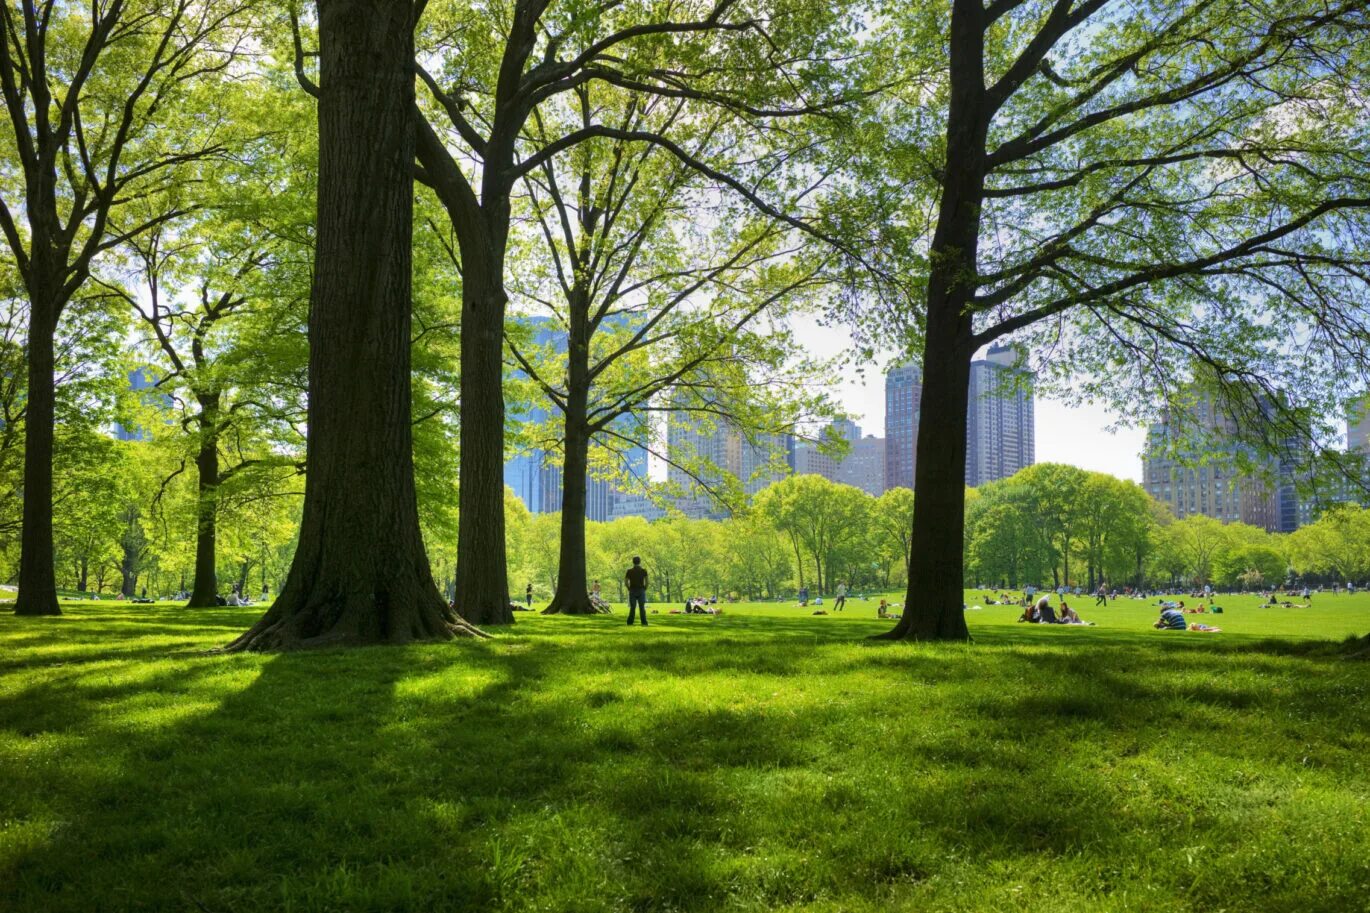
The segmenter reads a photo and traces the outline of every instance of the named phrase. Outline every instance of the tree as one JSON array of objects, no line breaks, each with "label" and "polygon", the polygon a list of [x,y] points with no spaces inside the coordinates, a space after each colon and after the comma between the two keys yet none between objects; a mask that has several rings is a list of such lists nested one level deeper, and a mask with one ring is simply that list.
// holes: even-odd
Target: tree
[{"label": "tree", "polygon": [[[462,271],[461,431],[457,600],[462,615],[478,624],[510,622],[501,489],[503,458],[502,339],[508,299],[506,269],[516,188],[549,160],[584,143],[605,139],[652,145],[750,201],[775,218],[783,214],[763,197],[790,169],[760,153],[754,155],[751,174],[726,173],[697,158],[670,133],[623,124],[589,123],[562,135],[538,135],[538,118],[592,85],[610,86],[645,97],[727,108],[747,120],[751,137],[761,136],[761,121],[799,116],[830,105],[823,90],[836,74],[828,59],[840,53],[840,32],[850,26],[832,11],[804,3],[789,20],[784,2],[762,3],[757,11],[735,0],[656,5],[620,4],[594,9],[548,0],[516,0],[486,4],[459,2],[431,5],[424,22],[436,45],[424,57],[437,59],[441,69],[418,68],[431,100],[432,115],[418,119],[419,178],[432,189],[449,214]],[[787,23],[784,29],[768,29],[768,16]]]},{"label": "tree", "polygon": [[226,648],[230,650],[263,650],[310,646],[397,643],[481,633],[449,609],[434,583],[420,533],[413,469],[410,360],[414,126],[413,36],[416,10],[413,4],[378,0],[319,0],[320,54],[317,254],[310,310],[309,416],[306,485],[299,544],[282,593],[260,621]]},{"label": "tree", "polygon": [[835,483],[816,475],[800,475],[786,478],[763,489],[756,497],[756,508],[778,528],[791,534],[793,540],[803,546],[814,561],[816,587],[822,592],[832,585],[829,574],[837,549],[846,541],[866,526],[874,498],[853,486]]},{"label": "tree", "polygon": [[[906,282],[917,302],[910,343],[922,351],[923,389],[915,486],[917,496],[907,610],[890,637],[964,640],[969,634],[961,611],[963,487],[970,360],[985,344],[1038,332],[1046,381],[1086,376],[1085,391],[1132,407],[1163,401],[1177,380],[1198,374],[1220,379],[1233,400],[1281,399],[1280,414],[1304,427],[1358,383],[1363,390],[1370,338],[1362,332],[1360,300],[1366,289],[1355,245],[1370,209],[1370,176],[1363,164],[1367,136],[1359,91],[1366,4],[1295,0],[1275,6],[1243,0],[1180,0],[1162,5],[1102,0],[953,0],[945,32],[940,6],[908,5],[892,18],[891,36],[937,33],[947,53],[942,74],[919,54],[905,53],[914,86],[900,116],[903,142],[880,163],[902,184],[916,238],[903,240],[919,279]],[[925,234],[914,207],[934,212]],[[1291,341],[1314,358],[1290,357]],[[872,195],[894,198],[887,183]]]},{"label": "tree", "polygon": [[[289,346],[260,347],[260,337],[240,329],[244,317],[266,321],[277,329],[290,326],[288,298],[278,303],[251,292],[252,274],[270,268],[276,243],[264,230],[245,238],[222,225],[232,217],[221,207],[213,214],[214,224],[176,226],[166,221],[128,243],[141,283],[137,292],[109,284],[135,310],[148,335],[147,345],[166,362],[154,387],[178,405],[193,443],[191,456],[197,481],[195,570],[188,606],[211,607],[218,603],[217,544],[221,490],[241,474],[294,465],[292,430],[287,414],[298,406],[279,392],[296,373]],[[196,287],[176,289],[179,281]]]},{"label": "tree", "polygon": [[4,161],[15,163],[22,189],[0,185],[0,227],[22,278],[28,298],[27,392],[22,549],[16,615],[60,615],[55,588],[52,524],[55,337],[61,316],[86,283],[96,257],[175,214],[161,211],[142,221],[120,219],[121,212],[173,180],[186,162],[218,153],[215,117],[201,118],[172,133],[155,130],[195,83],[227,70],[237,57],[231,24],[243,7],[231,2],[113,0],[87,9],[50,0],[0,8],[0,88],[11,129],[3,136]]},{"label": "tree", "polygon": [[1361,581],[1370,575],[1370,510],[1348,504],[1329,509],[1316,521],[1291,534],[1290,543],[1295,565],[1299,570],[1334,574],[1344,581]]},{"label": "tree", "polygon": [[[628,93],[615,87],[579,86],[574,116],[563,125],[554,112],[534,112],[538,148],[545,148],[572,131],[612,124],[621,134],[587,140],[561,156],[543,158],[539,170],[524,175],[527,201],[541,230],[540,256],[509,283],[515,300],[533,303],[550,312],[565,346],[530,347],[511,334],[508,343],[515,367],[531,380],[560,417],[562,524],[558,584],[546,613],[592,613],[586,589],[585,506],[592,445],[619,457],[628,449],[650,445],[653,413],[702,413],[764,435],[793,431],[785,417],[805,409],[807,367],[784,373],[794,348],[788,330],[775,323],[759,326],[762,316],[778,312],[820,278],[824,253],[805,258],[787,241],[788,227],[770,218],[754,216],[745,202],[731,206],[703,202],[728,188],[707,184],[693,168],[650,143],[629,139],[639,134],[673,135],[695,161],[713,160],[736,143],[726,115],[717,111],[692,116],[682,102]],[[788,409],[773,400],[798,400]]]},{"label": "tree", "polygon": [[1207,584],[1213,580],[1214,561],[1230,544],[1230,534],[1220,521],[1203,515],[1194,514],[1177,521],[1166,529],[1166,533],[1174,544],[1174,549],[1184,561],[1185,583]]},{"label": "tree", "polygon": [[1215,557],[1214,572],[1218,582],[1226,587],[1260,588],[1267,582],[1277,582],[1285,579],[1288,563],[1282,554],[1270,545],[1250,544],[1241,544]]},{"label": "tree", "polygon": [[896,487],[885,491],[876,499],[871,511],[871,520],[880,540],[899,556],[906,575],[910,565],[911,530],[914,511],[914,494],[911,489]]},{"label": "tree", "polygon": [[1087,572],[1087,585],[1090,591],[1110,580],[1118,579],[1111,571],[1115,568],[1127,574],[1130,560],[1136,557],[1139,540],[1149,535],[1151,497],[1139,485],[1104,474],[1092,472],[1087,474],[1079,494],[1080,508],[1078,527],[1079,541]]},{"label": "tree", "polygon": [[756,511],[744,516],[725,520],[716,531],[727,546],[724,550],[730,588],[749,599],[778,597],[781,588],[790,578],[794,570],[790,555],[790,544],[781,533]]}]

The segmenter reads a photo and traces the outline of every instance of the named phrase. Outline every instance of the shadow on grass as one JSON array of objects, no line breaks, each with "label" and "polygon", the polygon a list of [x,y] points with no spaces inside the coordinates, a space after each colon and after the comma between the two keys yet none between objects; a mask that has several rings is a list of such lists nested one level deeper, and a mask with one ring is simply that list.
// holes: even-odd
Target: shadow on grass
[{"label": "shadow on grass", "polygon": [[[52,669],[0,701],[0,724],[34,745],[73,742],[61,771],[17,761],[7,818],[20,823],[0,867],[0,907],[19,910],[456,910],[460,909],[663,910],[769,909],[804,904],[849,908],[854,898],[939,897],[960,879],[976,901],[1028,880],[1042,892],[1144,889],[1187,901],[1174,907],[1345,910],[1355,880],[1310,891],[1230,880],[1277,860],[1291,868],[1307,854],[1288,845],[1289,822],[1277,822],[1278,842],[1247,845],[1249,829],[1234,827],[1223,778],[1252,791],[1293,742],[1349,722],[1357,704],[1345,674],[1316,677],[1263,656],[1234,670],[1229,650],[1174,650],[1141,636],[1121,643],[1096,631],[1047,643],[1010,631],[986,651],[851,643],[852,627],[813,627],[808,619],[724,617],[630,629],[611,617],[525,625],[495,642],[262,656],[167,657],[166,647],[138,645],[142,622],[109,635],[100,668]],[[1189,867],[1155,874],[1154,856],[1199,841],[1207,847],[1204,866],[1227,876],[1224,896],[1192,880]],[[1322,750],[1334,780],[1354,771],[1355,740]],[[1217,787],[1175,776],[1173,757],[1210,765]],[[174,631],[196,630],[193,622],[147,621]]]}]

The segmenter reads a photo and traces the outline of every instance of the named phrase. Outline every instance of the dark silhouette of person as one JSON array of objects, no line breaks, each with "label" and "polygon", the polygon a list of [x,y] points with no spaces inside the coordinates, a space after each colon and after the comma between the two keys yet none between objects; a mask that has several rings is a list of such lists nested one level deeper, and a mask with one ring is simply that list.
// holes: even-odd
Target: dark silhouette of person
[{"label": "dark silhouette of person", "polygon": [[635,555],[632,560],[633,563],[624,576],[628,591],[629,603],[629,613],[627,623],[630,627],[633,623],[635,610],[640,610],[642,626],[647,626],[648,622],[646,615],[645,601],[648,582],[648,573],[641,565],[641,558]]}]

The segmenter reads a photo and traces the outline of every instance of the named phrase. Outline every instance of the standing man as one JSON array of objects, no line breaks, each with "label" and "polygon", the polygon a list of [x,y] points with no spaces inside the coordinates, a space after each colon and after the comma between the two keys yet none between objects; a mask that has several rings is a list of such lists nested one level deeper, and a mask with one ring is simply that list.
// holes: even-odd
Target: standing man
[{"label": "standing man", "polygon": [[648,580],[648,575],[645,569],[641,567],[641,558],[635,555],[632,560],[632,565],[625,574],[625,582],[627,587],[629,600],[629,614],[627,623],[630,627],[633,623],[635,609],[641,612],[641,625],[647,626],[645,603]]},{"label": "standing man", "polygon": [[845,583],[839,583],[836,589],[836,598],[833,611],[842,611],[845,605],[847,590]]},{"label": "standing man", "polygon": [[531,582],[527,584],[525,596],[526,596],[526,605],[531,610],[533,602],[533,586]]},{"label": "standing man", "polygon": [[1096,594],[1096,605],[1107,605],[1107,588],[1105,583],[1101,581],[1100,585]]}]

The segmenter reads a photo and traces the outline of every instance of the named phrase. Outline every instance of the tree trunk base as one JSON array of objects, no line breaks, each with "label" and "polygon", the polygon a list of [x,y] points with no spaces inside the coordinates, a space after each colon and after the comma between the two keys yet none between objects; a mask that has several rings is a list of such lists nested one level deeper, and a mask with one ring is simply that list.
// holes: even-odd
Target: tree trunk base
[{"label": "tree trunk base", "polygon": [[324,597],[312,594],[296,597],[286,593],[280,598],[254,627],[218,651],[223,653],[283,651],[385,644],[398,645],[424,641],[443,641],[461,637],[485,637],[489,636],[448,609],[436,595],[428,598],[391,599],[390,594],[380,593]]},{"label": "tree trunk base", "polygon": [[948,617],[945,613],[918,616],[911,612],[906,605],[903,618],[890,631],[870,636],[870,640],[888,640],[920,642],[955,642],[966,643],[972,640],[963,616]]},{"label": "tree trunk base", "polygon": [[597,608],[587,596],[579,598],[575,597],[568,597],[564,598],[554,597],[553,601],[542,611],[542,615],[582,615],[611,614],[608,610]]},{"label": "tree trunk base", "polygon": [[211,608],[218,607],[217,596],[205,598],[192,595],[186,604],[186,608]]},{"label": "tree trunk base", "polygon": [[29,617],[62,616],[60,606],[54,593],[50,596],[46,595],[36,598],[26,598],[22,588],[17,596],[13,614],[17,616]]},{"label": "tree trunk base", "polygon": [[456,613],[461,621],[470,625],[478,626],[511,625],[515,623],[515,619],[512,608],[508,602],[491,604],[464,605],[458,600]]}]

